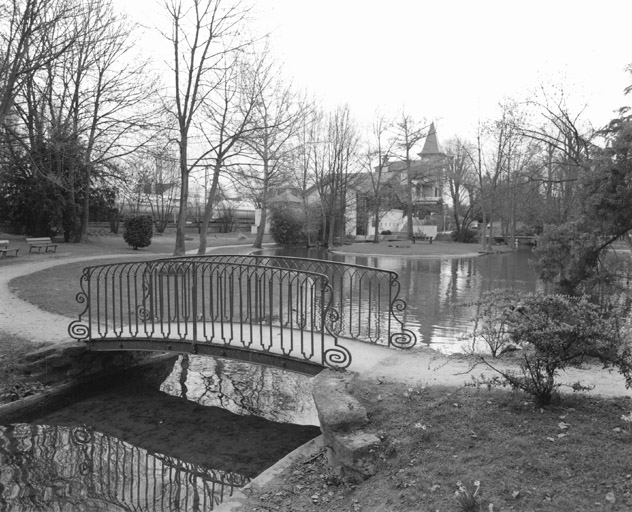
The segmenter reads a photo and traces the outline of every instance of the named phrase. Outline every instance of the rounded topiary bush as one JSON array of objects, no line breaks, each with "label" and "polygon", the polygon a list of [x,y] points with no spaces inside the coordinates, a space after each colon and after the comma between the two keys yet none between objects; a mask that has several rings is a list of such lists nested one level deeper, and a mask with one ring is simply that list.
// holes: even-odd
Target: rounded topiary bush
[{"label": "rounded topiary bush", "polygon": [[153,233],[153,220],[151,216],[133,216],[126,219],[124,223],[125,230],[123,235],[124,241],[135,250],[139,248],[150,246]]}]

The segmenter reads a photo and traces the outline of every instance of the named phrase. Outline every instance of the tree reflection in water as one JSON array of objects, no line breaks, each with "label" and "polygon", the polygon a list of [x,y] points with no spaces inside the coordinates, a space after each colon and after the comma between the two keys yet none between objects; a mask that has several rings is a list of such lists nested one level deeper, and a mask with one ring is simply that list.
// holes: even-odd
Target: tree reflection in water
[{"label": "tree reflection in water", "polygon": [[312,397],[312,377],[275,368],[224,359],[192,355],[183,355],[178,358],[171,373],[160,387],[161,391],[174,396],[182,397],[205,406],[221,407],[236,414],[247,415],[254,415],[278,422],[306,425],[319,425],[317,414]]},{"label": "tree reflection in water", "polygon": [[160,454],[150,452],[89,428],[45,425],[17,424],[6,427],[0,426],[0,510],[21,512],[51,510],[68,512],[81,511],[204,511],[211,510],[236,489],[246,484],[249,479],[239,474],[207,469]]}]

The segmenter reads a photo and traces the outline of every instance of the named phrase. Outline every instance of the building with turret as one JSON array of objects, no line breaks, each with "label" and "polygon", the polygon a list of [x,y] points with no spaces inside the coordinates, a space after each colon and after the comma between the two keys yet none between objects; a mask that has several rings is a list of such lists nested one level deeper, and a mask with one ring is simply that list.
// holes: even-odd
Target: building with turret
[{"label": "building with turret", "polygon": [[[436,225],[436,219],[441,217],[443,206],[443,184],[449,158],[440,149],[434,123],[432,123],[418,159],[412,160],[409,165],[404,161],[389,161],[382,165],[382,186],[387,199],[382,207],[384,211],[380,213],[378,231],[406,232],[408,222],[406,211],[408,200],[408,172],[410,172],[412,191],[412,206],[414,231],[427,233],[434,230],[421,227]],[[356,197],[355,219],[350,219],[348,234],[373,236],[375,232],[375,214],[371,212],[371,197],[373,192],[370,186],[370,180],[357,180],[353,191]]]}]

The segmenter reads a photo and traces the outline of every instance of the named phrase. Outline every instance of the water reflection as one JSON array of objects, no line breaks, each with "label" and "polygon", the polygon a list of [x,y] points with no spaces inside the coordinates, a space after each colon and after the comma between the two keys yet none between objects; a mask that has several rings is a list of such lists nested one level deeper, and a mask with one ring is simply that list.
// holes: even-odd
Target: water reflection
[{"label": "water reflection", "polygon": [[400,275],[401,297],[408,304],[403,319],[407,327],[416,333],[421,343],[432,344],[434,348],[447,352],[459,352],[468,344],[468,334],[472,328],[472,318],[475,312],[473,307],[462,306],[478,300],[484,292],[494,289],[505,288],[528,292],[544,291],[544,286],[528,263],[530,249],[522,249],[516,252],[469,258],[402,258],[332,254],[322,250],[292,249],[263,250],[263,254],[327,259],[395,271]]},{"label": "water reflection", "polygon": [[65,397],[57,404],[46,404],[37,414],[28,412],[13,425],[0,426],[0,510],[15,511],[209,511],[254,477],[296,448],[320,434],[311,392],[311,378],[282,370],[209,357],[184,355],[163,360],[148,367],[134,369],[118,379],[116,385],[91,394]]},{"label": "water reflection", "polygon": [[212,510],[236,489],[246,484],[249,479],[239,474],[202,468],[159,453],[151,453],[143,449],[84,426],[67,426],[16,424],[0,428],[0,509],[15,512],[52,510],[68,512],[81,511],[195,511]]},{"label": "water reflection", "polygon": [[317,414],[312,397],[312,379],[308,376],[286,371],[280,369],[224,359],[192,355],[182,355],[176,361],[170,374],[160,386],[160,390],[173,396],[181,397],[205,406],[217,406],[239,415],[254,415],[277,422],[291,423],[302,425],[319,425]]},{"label": "water reflection", "polygon": [[536,278],[535,274],[528,263],[528,250],[515,253],[492,255],[474,258],[465,258],[414,260],[403,260],[399,271],[400,279],[405,285],[403,289],[403,298],[407,301],[406,321],[415,326],[424,341],[432,344],[445,351],[457,351],[463,349],[463,344],[472,328],[472,318],[475,312],[474,307],[465,307],[464,305],[477,301],[484,292],[494,289],[505,288],[528,292],[543,291],[543,286]]}]

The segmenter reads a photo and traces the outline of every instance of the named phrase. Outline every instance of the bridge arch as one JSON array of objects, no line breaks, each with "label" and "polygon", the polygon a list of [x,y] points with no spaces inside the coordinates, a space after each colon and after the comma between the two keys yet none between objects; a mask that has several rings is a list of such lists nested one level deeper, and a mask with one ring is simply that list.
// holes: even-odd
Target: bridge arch
[{"label": "bridge arch", "polygon": [[300,258],[230,255],[184,257],[84,267],[76,300],[85,306],[78,319],[69,324],[69,333],[73,338],[87,342],[93,350],[151,350],[200,353],[273,365],[314,374],[324,367],[347,368],[353,357],[343,341],[349,339],[399,348],[410,348],[417,342],[414,333],[407,329],[400,317],[407,304],[399,298],[400,286],[396,272],[336,262]]}]

